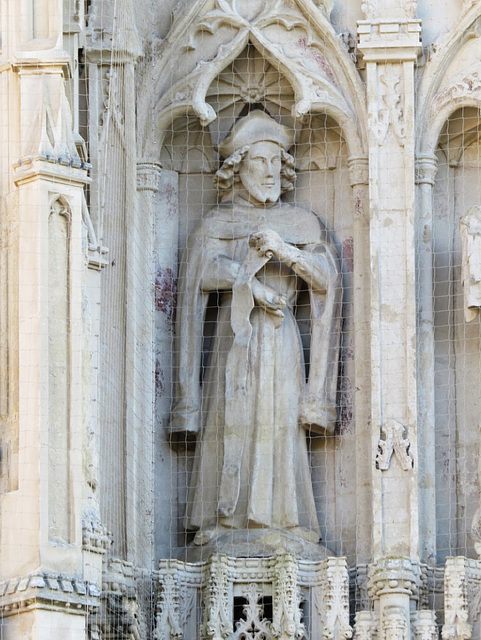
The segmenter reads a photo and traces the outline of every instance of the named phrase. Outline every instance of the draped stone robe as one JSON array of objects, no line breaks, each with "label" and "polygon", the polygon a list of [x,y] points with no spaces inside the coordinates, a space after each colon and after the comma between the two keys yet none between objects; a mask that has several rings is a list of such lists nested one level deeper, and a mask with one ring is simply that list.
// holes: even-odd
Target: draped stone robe
[{"label": "draped stone robe", "polygon": [[[172,431],[197,433],[197,441],[186,514],[186,528],[197,530],[221,524],[233,528],[263,527],[286,530],[299,527],[319,533],[307,452],[306,429],[332,434],[336,420],[336,396],[340,327],[341,283],[336,252],[321,222],[312,212],[285,203],[262,209],[235,202],[223,203],[210,211],[189,239],[181,261],[176,327],[177,358],[175,396],[171,425]],[[277,232],[285,242],[298,248],[296,261],[290,267],[273,258],[260,256],[249,244],[250,234],[269,229]],[[251,287],[254,277],[288,299],[281,319],[255,303]],[[211,345],[201,376],[204,325],[209,292],[219,292],[219,307]],[[300,291],[308,289],[304,297],[309,308],[310,326],[309,364],[307,368],[296,314]]]}]

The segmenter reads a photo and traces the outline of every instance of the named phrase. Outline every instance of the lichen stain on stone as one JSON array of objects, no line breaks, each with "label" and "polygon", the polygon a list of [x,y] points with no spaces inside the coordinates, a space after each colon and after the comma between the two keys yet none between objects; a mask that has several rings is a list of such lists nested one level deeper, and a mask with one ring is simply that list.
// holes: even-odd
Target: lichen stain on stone
[{"label": "lichen stain on stone", "polygon": [[169,268],[158,267],[155,279],[155,306],[156,310],[164,313],[169,323],[172,325],[175,319],[176,295],[176,283],[173,271]]},{"label": "lichen stain on stone", "polygon": [[156,357],[155,376],[155,396],[158,400],[162,397],[165,391],[165,381],[164,374],[160,360]]},{"label": "lichen stain on stone", "polygon": [[348,237],[343,241],[342,246],[342,254],[345,265],[348,272],[352,272],[353,270],[354,246],[352,237]]},{"label": "lichen stain on stone", "polygon": [[176,212],[177,194],[176,190],[172,185],[167,183],[164,188],[164,194],[167,205],[167,210],[170,219],[174,216]]},{"label": "lichen stain on stone", "polygon": [[360,197],[356,197],[355,202],[355,216],[359,217],[363,215],[363,211],[362,204]]},{"label": "lichen stain on stone", "polygon": [[346,374],[346,362],[353,359],[354,355],[352,345],[349,345],[343,352],[343,356],[340,363],[339,378],[340,382],[339,387],[339,391],[340,407],[339,414],[340,432],[344,434],[351,431],[353,424],[353,409],[352,386],[350,378]]},{"label": "lichen stain on stone", "polygon": [[326,75],[329,80],[334,84],[336,84],[336,80],[332,71],[325,57],[320,50],[317,49],[310,45],[306,37],[301,37],[298,41],[298,45],[303,48],[305,52],[307,57],[309,57],[318,64],[318,65]]}]

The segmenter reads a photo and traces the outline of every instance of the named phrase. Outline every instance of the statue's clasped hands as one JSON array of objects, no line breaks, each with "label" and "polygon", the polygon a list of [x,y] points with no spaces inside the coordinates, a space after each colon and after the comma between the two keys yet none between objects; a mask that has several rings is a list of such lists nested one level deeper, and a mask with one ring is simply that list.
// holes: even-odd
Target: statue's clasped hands
[{"label": "statue's clasped hands", "polygon": [[286,244],[279,234],[272,230],[265,230],[252,234],[249,239],[249,246],[257,250],[258,253],[270,259],[275,256],[278,260],[283,261],[286,253]]},{"label": "statue's clasped hands", "polygon": [[[263,284],[255,277],[252,283],[252,293],[258,305],[262,307],[268,312],[276,316],[281,320],[284,316],[283,310],[287,304],[287,300],[285,296],[280,294],[270,287]],[[281,260],[284,253],[285,243],[282,239],[275,231],[268,230],[252,234],[249,239],[249,246],[257,250],[259,254],[270,259],[274,256],[278,259]]]}]

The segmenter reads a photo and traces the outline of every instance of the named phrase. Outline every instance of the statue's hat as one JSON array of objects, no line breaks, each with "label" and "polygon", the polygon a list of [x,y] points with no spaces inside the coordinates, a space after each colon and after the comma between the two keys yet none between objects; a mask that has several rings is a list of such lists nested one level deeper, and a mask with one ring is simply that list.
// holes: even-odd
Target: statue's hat
[{"label": "statue's hat", "polygon": [[240,149],[247,145],[262,141],[268,141],[277,143],[287,151],[294,143],[294,130],[288,127],[278,124],[272,117],[260,110],[254,110],[248,115],[242,118],[235,123],[226,138],[219,144],[218,149],[221,156],[225,158],[229,157],[235,151]]}]

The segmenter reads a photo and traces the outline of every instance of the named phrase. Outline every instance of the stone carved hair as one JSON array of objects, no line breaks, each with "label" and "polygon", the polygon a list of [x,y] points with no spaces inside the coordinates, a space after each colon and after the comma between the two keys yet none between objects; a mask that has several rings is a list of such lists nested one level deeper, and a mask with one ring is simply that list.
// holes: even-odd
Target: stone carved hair
[{"label": "stone carved hair", "polygon": [[[226,159],[214,176],[214,185],[222,197],[232,190],[234,183],[239,182],[238,170],[242,161],[251,147],[247,145],[233,153]],[[281,193],[285,193],[294,189],[294,185],[296,178],[294,157],[280,147],[282,164],[280,173],[281,177]]]}]

